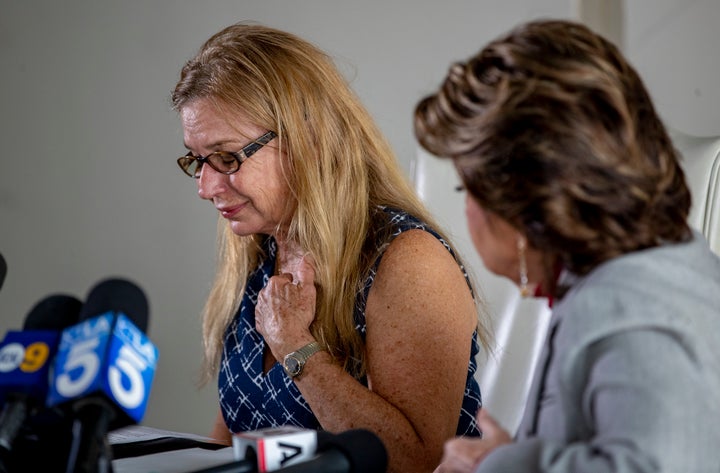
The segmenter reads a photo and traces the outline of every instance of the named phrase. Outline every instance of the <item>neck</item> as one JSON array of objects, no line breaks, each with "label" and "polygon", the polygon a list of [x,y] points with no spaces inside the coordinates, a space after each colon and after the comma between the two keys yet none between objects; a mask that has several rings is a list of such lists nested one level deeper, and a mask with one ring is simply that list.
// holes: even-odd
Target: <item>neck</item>
[{"label": "neck", "polygon": [[277,247],[275,272],[276,274],[285,273],[293,273],[298,264],[306,253],[297,241],[294,240],[282,239],[276,237]]}]

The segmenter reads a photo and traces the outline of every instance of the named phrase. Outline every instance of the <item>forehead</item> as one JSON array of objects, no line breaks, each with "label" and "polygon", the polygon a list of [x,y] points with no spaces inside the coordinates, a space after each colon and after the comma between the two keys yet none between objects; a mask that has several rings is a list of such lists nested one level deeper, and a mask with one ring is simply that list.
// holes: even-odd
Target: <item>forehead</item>
[{"label": "forehead", "polygon": [[241,143],[260,135],[266,130],[252,123],[243,110],[238,109],[230,111],[218,107],[211,99],[200,98],[192,101],[181,108],[180,113],[184,136],[185,145],[191,149],[207,147],[222,143]]}]

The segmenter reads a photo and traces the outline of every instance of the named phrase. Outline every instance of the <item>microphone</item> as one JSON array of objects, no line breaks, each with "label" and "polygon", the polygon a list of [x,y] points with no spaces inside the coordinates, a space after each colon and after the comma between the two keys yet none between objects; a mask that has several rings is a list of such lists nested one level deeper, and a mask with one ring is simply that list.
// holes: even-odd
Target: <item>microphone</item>
[{"label": "microphone", "polygon": [[193,471],[192,473],[258,473],[256,461],[247,459],[245,460],[237,460],[232,462]]},{"label": "microphone", "polygon": [[353,429],[334,435],[318,436],[318,442],[317,455],[309,461],[299,463],[276,470],[277,473],[342,473],[385,472],[387,468],[387,452],[382,442],[374,433],[364,429]]},{"label": "microphone", "polygon": [[284,427],[268,428],[253,431],[238,433],[233,436],[233,451],[235,459],[255,461],[257,465],[257,472],[262,473],[277,470],[285,466],[297,463],[303,460],[312,458],[317,449],[318,441],[318,430],[304,429],[293,426],[282,426]]},{"label": "microphone", "polygon": [[0,289],[2,288],[7,272],[7,265],[5,260],[2,254],[0,252]]},{"label": "microphone", "polygon": [[82,303],[75,297],[57,294],[49,296],[37,303],[26,317],[22,331],[9,331],[0,346],[0,399],[4,404],[0,420],[0,472],[8,471],[9,465],[15,458],[10,458],[14,451],[22,429],[31,416],[43,407],[48,393],[50,367],[58,348],[61,330],[77,322]]},{"label": "microphone", "polygon": [[142,290],[131,281],[120,279],[107,279],[97,284],[89,293],[77,324],[64,330],[56,358],[48,400],[48,406],[62,406],[73,415],[73,444],[68,457],[67,472],[112,472],[110,449],[105,436],[109,430],[140,422],[146,410],[149,393],[157,363],[158,351],[145,334],[148,321],[148,302]]},{"label": "microphone", "polygon": [[304,460],[311,459],[317,451],[318,439],[324,432],[292,426],[283,426],[233,434],[233,452],[235,461],[196,471],[192,473],[261,473],[275,471],[286,465],[294,464]]},{"label": "microphone", "polygon": [[261,473],[266,472],[289,473],[381,473],[387,470],[387,454],[384,444],[374,433],[364,429],[354,429],[337,434],[288,426],[284,427],[261,429],[256,431],[240,433],[233,435],[233,448],[236,461],[196,471],[193,473]]}]

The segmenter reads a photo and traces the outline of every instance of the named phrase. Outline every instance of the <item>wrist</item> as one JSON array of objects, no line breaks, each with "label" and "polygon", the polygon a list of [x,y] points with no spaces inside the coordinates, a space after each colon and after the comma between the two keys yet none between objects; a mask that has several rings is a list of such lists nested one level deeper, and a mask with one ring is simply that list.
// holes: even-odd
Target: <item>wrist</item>
[{"label": "wrist", "polygon": [[287,375],[292,379],[299,377],[302,373],[307,362],[314,355],[326,349],[316,341],[314,339],[313,341],[303,345],[297,349],[285,355],[282,361],[282,365]]}]

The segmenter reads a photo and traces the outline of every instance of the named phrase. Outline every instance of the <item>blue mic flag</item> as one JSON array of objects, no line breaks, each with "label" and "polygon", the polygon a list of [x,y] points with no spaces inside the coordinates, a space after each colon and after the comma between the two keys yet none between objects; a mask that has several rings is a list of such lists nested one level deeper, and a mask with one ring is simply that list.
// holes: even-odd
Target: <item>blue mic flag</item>
[{"label": "blue mic flag", "polygon": [[104,396],[121,409],[128,419],[118,419],[110,425],[124,425],[140,422],[145,412],[159,352],[146,335],[135,326],[125,314],[109,312],[86,320],[63,331],[59,349],[55,359],[55,371],[48,399],[48,405],[53,406],[96,394]]}]

